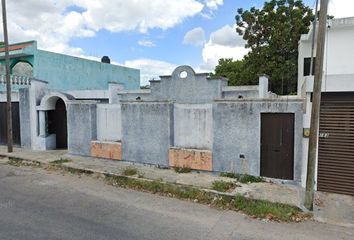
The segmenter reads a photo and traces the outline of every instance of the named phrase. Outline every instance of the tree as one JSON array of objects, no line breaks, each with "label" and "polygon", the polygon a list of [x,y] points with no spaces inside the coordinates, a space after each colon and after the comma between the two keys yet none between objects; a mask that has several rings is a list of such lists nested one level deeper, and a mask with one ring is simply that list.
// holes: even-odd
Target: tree
[{"label": "tree", "polygon": [[241,85],[242,83],[242,78],[243,80],[242,74],[244,66],[244,62],[242,61],[234,61],[231,59],[219,59],[218,65],[216,66],[215,71],[215,76],[224,77],[228,78],[229,80],[229,85]]},{"label": "tree", "polygon": [[309,30],[309,26],[314,18],[311,8],[303,4],[302,0],[272,0],[264,3],[263,9],[257,9],[253,7],[249,10],[238,9],[235,17],[237,26],[236,30],[238,34],[242,35],[244,40],[246,40],[246,46],[250,51],[245,57],[243,61],[242,75],[245,79],[242,81],[252,84],[256,83],[258,78],[258,74],[266,74],[270,76],[270,87],[272,91],[281,94],[288,94],[296,91],[298,51],[298,42],[302,34],[306,34]]}]

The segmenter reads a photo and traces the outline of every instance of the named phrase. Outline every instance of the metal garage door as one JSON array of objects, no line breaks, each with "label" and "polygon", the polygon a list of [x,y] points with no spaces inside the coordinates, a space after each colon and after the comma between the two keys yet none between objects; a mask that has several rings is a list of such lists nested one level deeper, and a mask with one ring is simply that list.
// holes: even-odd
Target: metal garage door
[{"label": "metal garage door", "polygon": [[[13,139],[14,145],[21,145],[20,136],[20,124],[19,107],[19,103],[17,102],[13,102],[12,105],[12,113],[13,133]],[[0,105],[0,145],[6,145],[7,143],[7,113],[6,115],[7,106],[6,102],[1,102]]]},{"label": "metal garage door", "polygon": [[321,104],[320,123],[320,131],[318,161],[318,190],[321,191],[328,192],[351,195],[354,195],[354,93],[342,93],[338,94],[328,93],[323,95]]}]

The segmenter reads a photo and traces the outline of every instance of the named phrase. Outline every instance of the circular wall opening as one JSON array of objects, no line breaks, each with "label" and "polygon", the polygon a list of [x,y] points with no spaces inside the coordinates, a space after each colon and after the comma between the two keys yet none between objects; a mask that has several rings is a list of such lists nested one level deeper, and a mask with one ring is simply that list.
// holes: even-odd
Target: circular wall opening
[{"label": "circular wall opening", "polygon": [[187,78],[188,74],[186,71],[182,71],[179,75],[179,77],[183,79]]}]

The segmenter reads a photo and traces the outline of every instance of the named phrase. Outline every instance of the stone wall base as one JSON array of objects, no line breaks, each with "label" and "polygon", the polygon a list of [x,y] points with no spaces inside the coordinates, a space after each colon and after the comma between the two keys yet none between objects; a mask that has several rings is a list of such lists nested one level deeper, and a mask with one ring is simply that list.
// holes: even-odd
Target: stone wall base
[{"label": "stone wall base", "polygon": [[169,165],[172,167],[184,167],[192,169],[199,170],[212,171],[213,167],[212,166],[212,151],[208,150],[193,149],[177,148],[173,147],[169,149]]},{"label": "stone wall base", "polygon": [[122,155],[121,142],[110,142],[96,141],[92,141],[91,144],[91,156],[94,157],[110,159],[118,160],[122,160]]}]

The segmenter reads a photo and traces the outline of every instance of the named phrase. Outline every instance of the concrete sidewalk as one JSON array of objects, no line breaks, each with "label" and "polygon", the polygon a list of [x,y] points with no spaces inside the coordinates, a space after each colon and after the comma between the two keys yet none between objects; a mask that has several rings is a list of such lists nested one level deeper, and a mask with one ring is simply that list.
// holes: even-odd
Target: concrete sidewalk
[{"label": "concrete sidewalk", "polygon": [[[63,163],[63,165],[71,168],[98,173],[103,173],[121,176],[123,171],[130,166],[134,166],[138,171],[140,177],[143,178],[162,181],[168,183],[175,183],[183,185],[187,185],[205,189],[211,189],[214,181],[222,180],[225,181],[235,181],[235,179],[223,177],[210,173],[205,172],[177,173],[172,169],[162,169],[155,166],[148,165],[134,164],[130,162],[101,159],[69,155],[66,151],[62,150],[48,151],[32,151],[19,148],[15,148],[13,153],[7,153],[7,147],[0,146],[0,157],[11,157],[23,160],[39,162],[43,165],[48,164],[54,161],[64,159],[70,160],[70,162]],[[237,186],[233,191],[228,193],[232,195],[240,194],[249,198],[265,200],[293,205],[300,207],[302,198],[302,189],[297,186],[285,184],[277,184],[268,182],[244,184],[237,182]]]}]

